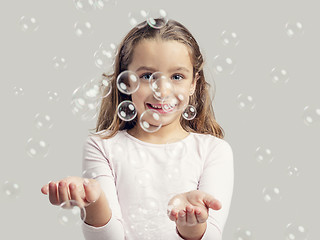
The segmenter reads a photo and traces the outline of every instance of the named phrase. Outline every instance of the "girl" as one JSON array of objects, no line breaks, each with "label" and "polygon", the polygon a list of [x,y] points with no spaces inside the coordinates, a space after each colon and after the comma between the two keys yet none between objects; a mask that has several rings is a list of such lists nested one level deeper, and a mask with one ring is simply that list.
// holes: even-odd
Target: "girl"
[{"label": "girl", "polygon": [[[223,130],[215,120],[208,89],[209,85],[205,80],[203,69],[203,58],[196,40],[184,26],[176,21],[170,20],[166,23],[161,19],[154,19],[159,23],[164,23],[162,28],[154,28],[144,22],[132,29],[120,44],[116,55],[113,74],[104,76],[109,78],[112,85],[111,93],[102,100],[95,133],[89,136],[84,146],[83,161],[83,177],[69,177],[43,186],[41,192],[48,195],[52,205],[59,205],[71,199],[76,201],[86,209],[86,217],[82,225],[84,237],[88,240],[110,239],[114,240],[133,239],[200,239],[221,240],[224,227],[228,216],[233,190],[234,177],[233,166],[233,153],[229,144],[223,139],[224,135]],[[125,70],[133,72],[139,77],[140,83],[139,88],[129,96],[117,90],[117,77]],[[125,121],[117,115],[118,105],[126,100],[131,100],[138,115],[131,121]],[[166,96],[159,100],[150,86],[154,75],[159,72],[168,80],[174,90],[169,93],[163,84],[158,83],[161,95]],[[188,104],[195,108],[197,115],[191,120],[187,120],[181,115]],[[147,131],[141,119],[156,129],[158,131]],[[157,114],[158,118],[152,118],[153,114],[143,114],[150,111]]]}]

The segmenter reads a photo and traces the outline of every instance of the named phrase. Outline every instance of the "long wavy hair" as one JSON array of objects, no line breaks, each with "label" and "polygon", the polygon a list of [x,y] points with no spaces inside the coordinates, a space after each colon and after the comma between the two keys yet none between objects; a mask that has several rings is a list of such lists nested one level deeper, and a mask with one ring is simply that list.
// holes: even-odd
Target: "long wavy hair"
[{"label": "long wavy hair", "polygon": [[[108,134],[102,134],[104,139],[113,137],[119,130],[130,129],[134,127],[137,123],[137,119],[130,121],[124,121],[119,118],[117,114],[117,107],[123,100],[131,100],[131,96],[122,93],[118,91],[116,81],[119,74],[127,69],[132,60],[135,46],[142,40],[147,39],[153,39],[158,38],[162,40],[174,40],[184,44],[188,47],[189,52],[193,66],[193,78],[198,77],[194,94],[189,99],[189,104],[196,108],[197,114],[193,120],[185,120],[181,115],[180,123],[184,130],[197,133],[210,134],[219,138],[224,138],[224,131],[215,119],[215,116],[212,105],[212,101],[209,94],[210,84],[206,82],[203,69],[204,61],[198,44],[187,28],[180,23],[174,20],[169,20],[162,28],[156,29],[149,26],[146,21],[139,24],[130,31],[124,38],[118,47],[113,66],[113,72],[110,74],[103,73],[102,75],[110,81],[112,89],[110,94],[101,101],[96,127],[92,130],[99,132],[105,129]],[[105,96],[108,90],[102,88],[102,95]],[[154,19],[158,22],[163,22],[163,19]]]}]

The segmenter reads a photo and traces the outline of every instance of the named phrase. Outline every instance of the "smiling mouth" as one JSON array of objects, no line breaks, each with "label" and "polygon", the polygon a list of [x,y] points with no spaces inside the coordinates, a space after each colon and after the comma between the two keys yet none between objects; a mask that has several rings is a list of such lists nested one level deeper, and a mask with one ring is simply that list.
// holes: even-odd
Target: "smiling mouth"
[{"label": "smiling mouth", "polygon": [[173,111],[177,105],[178,104],[173,105],[169,104],[152,104],[148,103],[146,104],[149,109],[152,109],[158,111],[160,113],[168,113]]}]

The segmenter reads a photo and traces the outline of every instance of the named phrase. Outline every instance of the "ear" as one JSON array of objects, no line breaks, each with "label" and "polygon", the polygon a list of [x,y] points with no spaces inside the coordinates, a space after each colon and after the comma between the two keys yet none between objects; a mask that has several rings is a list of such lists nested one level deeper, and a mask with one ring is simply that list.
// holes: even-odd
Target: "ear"
[{"label": "ear", "polygon": [[200,77],[198,73],[196,73],[195,78],[194,78],[192,83],[190,87],[190,91],[189,96],[192,96],[194,94],[196,87],[197,82],[199,78]]}]

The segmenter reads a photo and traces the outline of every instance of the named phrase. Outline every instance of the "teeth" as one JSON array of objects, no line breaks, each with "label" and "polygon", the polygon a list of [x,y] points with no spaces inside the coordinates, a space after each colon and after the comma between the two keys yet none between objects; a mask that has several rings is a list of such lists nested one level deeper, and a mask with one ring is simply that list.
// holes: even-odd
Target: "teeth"
[{"label": "teeth", "polygon": [[161,106],[156,106],[151,104],[152,107],[154,108],[161,109]]}]

